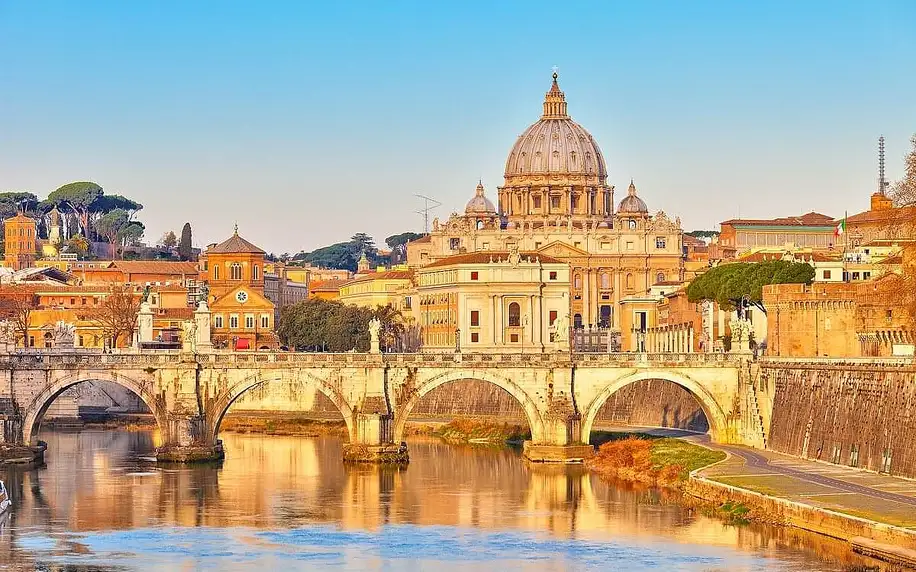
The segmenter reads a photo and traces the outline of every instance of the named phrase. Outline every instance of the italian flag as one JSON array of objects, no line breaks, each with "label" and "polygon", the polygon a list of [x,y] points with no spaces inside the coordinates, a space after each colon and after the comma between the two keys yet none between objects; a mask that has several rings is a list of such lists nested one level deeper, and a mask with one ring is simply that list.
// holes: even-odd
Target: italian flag
[{"label": "italian flag", "polygon": [[844,217],[839,223],[835,229],[834,233],[835,237],[839,237],[839,236],[844,234],[846,230],[846,218]]}]

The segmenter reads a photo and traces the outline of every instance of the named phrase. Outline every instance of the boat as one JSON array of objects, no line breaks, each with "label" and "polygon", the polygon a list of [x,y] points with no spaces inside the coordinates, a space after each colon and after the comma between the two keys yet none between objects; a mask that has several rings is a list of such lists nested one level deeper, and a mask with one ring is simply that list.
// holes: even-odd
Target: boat
[{"label": "boat", "polygon": [[12,504],[5,486],[4,482],[0,480],[0,514],[3,514],[11,508]]}]

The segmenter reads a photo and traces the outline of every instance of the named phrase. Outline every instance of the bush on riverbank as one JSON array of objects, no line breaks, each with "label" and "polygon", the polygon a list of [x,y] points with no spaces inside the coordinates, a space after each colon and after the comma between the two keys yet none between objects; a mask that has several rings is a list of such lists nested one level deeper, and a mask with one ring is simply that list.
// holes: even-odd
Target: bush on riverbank
[{"label": "bush on riverbank", "polygon": [[334,435],[346,438],[348,435],[345,423],[341,421],[326,421],[302,418],[280,418],[236,416],[227,416],[222,420],[220,432],[252,433],[289,436],[311,436]]},{"label": "bush on riverbank", "polygon": [[648,483],[653,485],[679,488],[688,477],[691,471],[708,465],[725,458],[725,454],[719,451],[715,451],[677,439],[670,438],[650,439],[628,437],[623,439],[609,441],[600,446],[596,455],[587,463],[590,469],[603,476]]},{"label": "bush on riverbank", "polygon": [[490,443],[508,443],[520,442],[530,438],[530,432],[526,427],[505,423],[496,423],[463,418],[457,418],[434,430],[432,434],[449,443],[485,442]]}]

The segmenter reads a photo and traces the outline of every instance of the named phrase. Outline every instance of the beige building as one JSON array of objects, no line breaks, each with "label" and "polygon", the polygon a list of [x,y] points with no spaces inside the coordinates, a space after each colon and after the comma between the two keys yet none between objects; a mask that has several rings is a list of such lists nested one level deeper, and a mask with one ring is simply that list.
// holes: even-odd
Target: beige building
[{"label": "beige building", "polygon": [[536,252],[492,251],[458,255],[441,259],[418,270],[413,308],[415,317],[421,328],[423,349],[429,351],[449,351],[459,347],[464,351],[542,351],[546,349],[568,349],[570,269],[567,263]]},{"label": "beige building", "polygon": [[412,286],[413,271],[405,269],[374,271],[358,275],[354,278],[340,285],[338,300],[342,303],[371,308],[390,306],[398,311],[410,310],[410,290]]},{"label": "beige building", "polygon": [[683,279],[682,232],[679,219],[671,220],[662,212],[652,215],[631,181],[627,194],[614,211],[614,187],[607,183],[607,168],[598,144],[585,129],[569,117],[564,93],[560,91],[554,73],[554,81],[546,95],[541,118],[522,133],[511,150],[506,163],[503,186],[498,189],[498,207],[488,199],[483,185],[479,184],[463,214],[454,214],[444,223],[435,218],[431,235],[408,244],[408,262],[413,268],[422,267],[458,254],[492,251],[506,252],[516,250],[548,256],[570,266],[568,310],[574,325],[583,327],[591,325],[620,328],[619,308],[622,298],[646,294],[654,283]]}]

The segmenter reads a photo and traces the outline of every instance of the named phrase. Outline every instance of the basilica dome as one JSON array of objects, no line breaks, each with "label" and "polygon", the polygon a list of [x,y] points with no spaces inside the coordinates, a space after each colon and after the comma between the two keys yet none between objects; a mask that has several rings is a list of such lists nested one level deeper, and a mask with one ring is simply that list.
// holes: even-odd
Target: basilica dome
[{"label": "basilica dome", "polygon": [[607,170],[601,150],[589,132],[569,117],[564,93],[558,87],[557,76],[554,72],[552,85],[545,97],[542,117],[519,136],[509,155],[505,170],[507,185],[514,178],[535,175],[547,176],[553,181],[558,177],[565,178],[570,177],[587,180],[587,184],[605,185],[607,176]]},{"label": "basilica dome", "polygon": [[628,194],[620,203],[617,212],[623,214],[644,214],[649,212],[646,204],[642,199],[637,196],[635,185],[632,178],[628,190]]},{"label": "basilica dome", "polygon": [[496,215],[496,209],[493,203],[484,195],[485,191],[481,181],[477,186],[475,196],[467,203],[465,211],[466,214],[481,214]]}]

